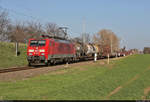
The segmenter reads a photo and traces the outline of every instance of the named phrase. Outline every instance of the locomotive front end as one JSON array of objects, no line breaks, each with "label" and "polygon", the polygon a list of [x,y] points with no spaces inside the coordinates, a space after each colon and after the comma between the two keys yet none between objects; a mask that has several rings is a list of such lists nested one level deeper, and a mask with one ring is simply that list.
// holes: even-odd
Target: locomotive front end
[{"label": "locomotive front end", "polygon": [[44,39],[40,40],[30,39],[28,44],[27,53],[27,59],[30,67],[31,64],[43,64],[47,63],[47,57],[46,44],[46,40],[42,40]]}]

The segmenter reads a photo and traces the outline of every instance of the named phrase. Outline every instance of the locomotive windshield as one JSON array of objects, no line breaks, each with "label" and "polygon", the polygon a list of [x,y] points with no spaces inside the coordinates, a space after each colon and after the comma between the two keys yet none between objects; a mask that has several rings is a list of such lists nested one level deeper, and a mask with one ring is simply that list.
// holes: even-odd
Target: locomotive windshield
[{"label": "locomotive windshield", "polygon": [[45,42],[47,41],[44,40],[40,40],[39,42],[38,40],[38,45],[41,46],[45,46]]},{"label": "locomotive windshield", "polygon": [[30,42],[30,46],[45,46],[46,42],[45,40],[31,40]]}]

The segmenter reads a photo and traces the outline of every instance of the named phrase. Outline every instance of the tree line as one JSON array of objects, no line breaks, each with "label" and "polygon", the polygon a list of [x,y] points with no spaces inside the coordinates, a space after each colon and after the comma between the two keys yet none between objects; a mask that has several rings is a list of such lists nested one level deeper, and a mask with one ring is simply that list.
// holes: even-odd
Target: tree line
[{"label": "tree line", "polygon": [[[51,36],[64,37],[66,36],[65,32],[61,29],[60,28],[57,24],[49,22],[45,24],[44,25],[39,22],[30,21],[24,22],[17,22],[14,24],[12,24],[11,20],[8,16],[8,12],[4,11],[5,10],[0,10],[0,41],[12,42],[16,42],[27,43],[28,39],[31,38],[38,38],[42,35],[40,34],[48,34]],[[92,36],[89,36],[91,35],[87,33],[83,33],[80,37],[72,38],[72,40],[83,43],[94,43],[101,46],[101,47],[110,46],[108,47],[112,49],[112,52],[120,50],[119,49],[120,40],[115,33],[108,29],[102,29],[97,33]]]},{"label": "tree line", "polygon": [[38,38],[42,35],[40,34],[48,34],[52,36],[53,36],[65,37],[65,33],[62,29],[61,30],[57,24],[49,22],[44,25],[39,22],[35,21],[37,22],[32,21],[22,22],[17,22],[14,24],[12,24],[11,20],[8,16],[8,12],[4,11],[5,10],[0,10],[0,41],[13,42],[18,42],[25,43],[27,42],[29,38]]}]

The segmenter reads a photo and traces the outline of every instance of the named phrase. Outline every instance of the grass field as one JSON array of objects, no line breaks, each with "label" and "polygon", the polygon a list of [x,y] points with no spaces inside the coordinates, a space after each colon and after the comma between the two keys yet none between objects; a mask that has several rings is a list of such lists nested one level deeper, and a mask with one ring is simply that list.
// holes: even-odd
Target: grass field
[{"label": "grass field", "polygon": [[8,43],[0,42],[0,70],[1,68],[14,67],[27,65],[26,54],[26,45],[22,44],[19,45],[19,51],[21,52],[20,56],[16,57],[15,52],[15,43]]},{"label": "grass field", "polygon": [[150,59],[150,55],[134,55],[118,60],[111,60],[111,62],[109,65],[103,64],[99,64],[102,62],[100,61],[95,62],[97,63],[80,66],[75,66],[71,68],[68,68],[56,71],[43,75],[31,78],[25,80],[21,80],[10,82],[0,82],[0,100],[32,100],[50,100],[88,100],[133,100],[150,99]]}]

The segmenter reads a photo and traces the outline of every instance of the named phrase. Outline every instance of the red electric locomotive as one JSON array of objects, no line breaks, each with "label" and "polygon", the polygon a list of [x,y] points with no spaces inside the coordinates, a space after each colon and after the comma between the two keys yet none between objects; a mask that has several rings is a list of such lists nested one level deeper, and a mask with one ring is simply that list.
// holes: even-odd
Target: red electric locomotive
[{"label": "red electric locomotive", "polygon": [[45,36],[42,36],[42,39],[29,39],[27,51],[27,58],[29,65],[29,66],[33,64],[43,64],[47,65],[57,63],[55,62],[70,61],[74,60],[75,56],[75,49],[74,45],[71,41],[62,39],[49,37]]}]

